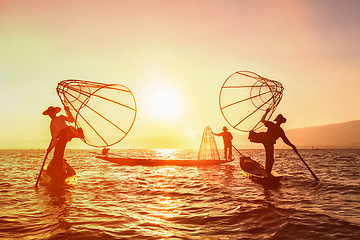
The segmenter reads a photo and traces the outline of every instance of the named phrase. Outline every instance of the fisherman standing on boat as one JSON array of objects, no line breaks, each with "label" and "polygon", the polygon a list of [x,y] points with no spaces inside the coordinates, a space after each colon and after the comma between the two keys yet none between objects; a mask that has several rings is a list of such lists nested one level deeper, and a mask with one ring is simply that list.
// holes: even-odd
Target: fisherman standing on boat
[{"label": "fisherman standing on boat", "polygon": [[102,155],[107,156],[110,149],[108,148],[103,148],[102,151]]},{"label": "fisherman standing on boat", "polygon": [[[213,133],[213,135],[217,136],[221,136],[223,138],[224,146],[224,156],[225,160],[232,160],[232,141],[233,137],[231,133],[227,131],[229,130],[228,129],[225,125],[223,128],[223,132],[222,132],[218,134]],[[229,151],[229,153],[227,156],[227,151]]]},{"label": "fisherman standing on boat", "polygon": [[266,117],[270,110],[271,109],[267,109],[261,120],[267,128],[267,132],[255,133],[252,129],[249,133],[249,137],[248,137],[251,142],[259,143],[263,143],[266,153],[266,164],[265,169],[268,176],[271,176],[271,172],[274,162],[274,146],[278,138],[282,138],[283,142],[293,148],[294,151],[297,152],[297,148],[292,144],[286,136],[284,131],[280,125],[286,122],[286,118],[283,117],[281,113],[273,120],[277,123],[265,120]]},{"label": "fisherman standing on boat", "polygon": [[74,123],[74,119],[68,107],[64,108],[67,116],[62,115],[56,116],[61,111],[61,107],[55,107],[51,106],[43,112],[43,115],[48,115],[52,119],[50,125],[51,136],[52,136],[51,144],[47,150],[49,154],[55,146],[54,154],[53,158],[49,165],[49,170],[52,171],[58,175],[64,175],[66,172],[66,166],[63,159],[66,146],[67,142],[69,142],[72,138],[77,137],[83,138],[84,137],[81,129],[76,130],[74,127],[70,127],[66,122]]}]

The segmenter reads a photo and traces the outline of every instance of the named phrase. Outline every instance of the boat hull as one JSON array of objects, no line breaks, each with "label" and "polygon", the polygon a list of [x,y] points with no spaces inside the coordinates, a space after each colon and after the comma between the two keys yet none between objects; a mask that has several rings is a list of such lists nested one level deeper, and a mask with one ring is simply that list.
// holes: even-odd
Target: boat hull
[{"label": "boat hull", "polygon": [[234,160],[228,160],[230,161],[224,160],[174,160],[156,159],[134,158],[113,157],[105,156],[96,156],[96,158],[97,158],[111,162],[121,165],[136,166],[134,165],[153,166],[200,166],[217,165],[230,162]]},{"label": "boat hull", "polygon": [[243,175],[247,177],[253,181],[264,185],[268,185],[270,186],[279,184],[282,177],[283,176],[279,176],[276,172],[272,171],[271,176],[268,176],[268,175],[265,170],[265,167],[259,163],[253,160],[249,157],[241,157],[240,160],[240,171]]},{"label": "boat hull", "polygon": [[43,169],[41,176],[41,181],[43,184],[60,185],[72,185],[76,182],[77,176],[77,175],[74,169],[66,162],[65,163],[66,173],[64,174],[58,175],[60,174],[55,174],[54,172],[49,170],[49,164],[46,164]]}]

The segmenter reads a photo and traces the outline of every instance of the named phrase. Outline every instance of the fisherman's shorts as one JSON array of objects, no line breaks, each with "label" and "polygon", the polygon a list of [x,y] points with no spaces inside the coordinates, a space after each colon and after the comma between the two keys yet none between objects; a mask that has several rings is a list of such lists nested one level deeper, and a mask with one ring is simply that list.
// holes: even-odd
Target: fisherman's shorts
[{"label": "fisherman's shorts", "polygon": [[263,143],[265,145],[270,144],[274,144],[271,138],[268,133],[264,132],[257,133],[252,130],[249,132],[249,136],[248,138],[251,142],[258,143]]}]

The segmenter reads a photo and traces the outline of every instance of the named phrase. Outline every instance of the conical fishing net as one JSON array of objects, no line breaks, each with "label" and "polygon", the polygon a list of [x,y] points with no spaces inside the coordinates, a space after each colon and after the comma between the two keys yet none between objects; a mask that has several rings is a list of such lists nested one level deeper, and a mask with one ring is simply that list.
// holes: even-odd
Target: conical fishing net
[{"label": "conical fishing net", "polygon": [[224,83],[220,91],[219,102],[221,112],[226,121],[234,128],[240,131],[247,132],[251,130],[256,130],[262,127],[261,119],[264,114],[266,109],[270,109],[267,119],[271,117],[282,98],[284,88],[281,83],[260,76],[252,72],[246,71],[238,71],[229,76]]},{"label": "conical fishing net", "polygon": [[125,86],[118,84],[108,84],[79,80],[64,80],[59,83],[57,87],[57,93],[64,106],[68,106],[75,120],[74,124],[76,128],[82,128],[85,138],[81,139],[88,145],[96,147],[105,147],[113,145],[119,142],[128,134],[134,123],[137,111],[135,99],[131,91]]},{"label": "conical fishing net", "polygon": [[210,126],[206,126],[204,130],[201,143],[198,154],[198,160],[220,160],[220,157],[211,127]]}]

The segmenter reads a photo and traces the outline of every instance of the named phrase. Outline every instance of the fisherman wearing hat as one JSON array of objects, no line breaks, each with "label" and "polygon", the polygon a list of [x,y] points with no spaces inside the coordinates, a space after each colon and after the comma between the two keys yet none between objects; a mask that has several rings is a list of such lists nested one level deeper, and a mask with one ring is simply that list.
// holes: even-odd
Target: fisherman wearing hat
[{"label": "fisherman wearing hat", "polygon": [[284,131],[280,125],[286,122],[286,117],[285,119],[281,113],[275,118],[273,122],[265,120],[266,117],[270,109],[267,109],[261,120],[267,128],[267,132],[255,133],[252,129],[249,133],[249,141],[257,143],[263,143],[266,153],[266,164],[265,169],[268,176],[271,176],[271,172],[274,162],[274,146],[278,138],[282,138],[283,142],[293,148],[294,151],[297,152],[297,148],[292,144],[286,136]]},{"label": "fisherman wearing hat", "polygon": [[[221,136],[223,138],[224,146],[224,156],[225,160],[232,160],[232,141],[233,137],[231,133],[227,131],[229,130],[228,129],[225,125],[222,130],[224,131],[218,134],[212,133],[216,136]],[[229,149],[229,153],[227,156],[227,152]]]},{"label": "fisherman wearing hat", "polygon": [[66,116],[62,115],[56,116],[61,111],[61,107],[55,107],[51,106],[43,112],[43,115],[48,115],[51,119],[50,128],[52,139],[51,144],[47,150],[48,154],[55,146],[54,155],[52,160],[49,165],[49,170],[54,172],[59,175],[65,174],[65,166],[63,158],[66,145],[71,139],[75,137],[79,137],[84,138],[82,131],[77,131],[74,127],[70,127],[66,122],[73,123],[74,119],[68,107],[65,107]]}]

